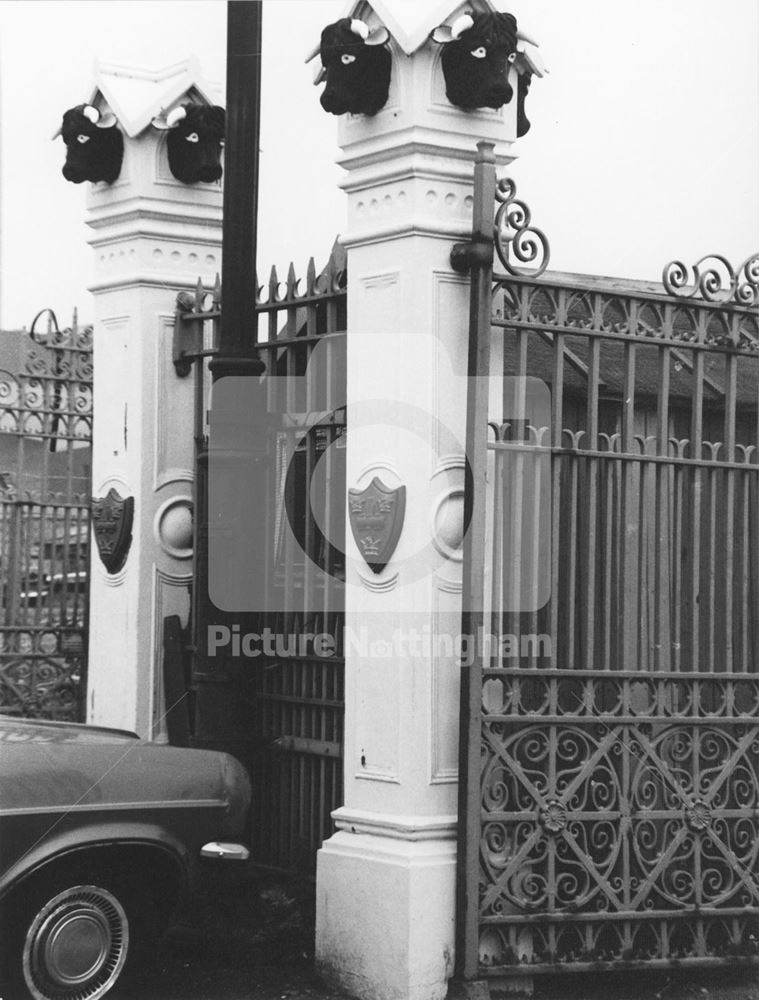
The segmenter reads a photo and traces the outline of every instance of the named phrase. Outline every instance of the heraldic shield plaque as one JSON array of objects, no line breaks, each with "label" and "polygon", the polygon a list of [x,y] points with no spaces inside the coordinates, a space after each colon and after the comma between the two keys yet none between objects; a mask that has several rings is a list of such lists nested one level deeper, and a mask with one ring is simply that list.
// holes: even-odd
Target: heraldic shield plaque
[{"label": "heraldic shield plaque", "polygon": [[112,487],[104,497],[92,497],[92,522],[98,551],[102,562],[109,574],[117,573],[124,566],[131,543],[134,503],[134,497],[122,498]]},{"label": "heraldic shield plaque", "polygon": [[402,530],[405,512],[406,487],[388,488],[377,476],[364,490],[349,489],[349,520],[354,538],[365,560],[373,572],[379,574],[386,566],[394,552]]}]

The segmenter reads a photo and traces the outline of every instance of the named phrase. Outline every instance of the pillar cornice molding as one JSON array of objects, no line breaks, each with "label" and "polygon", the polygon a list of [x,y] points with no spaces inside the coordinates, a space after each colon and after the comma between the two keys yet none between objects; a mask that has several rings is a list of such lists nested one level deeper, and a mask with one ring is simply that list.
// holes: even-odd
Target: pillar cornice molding
[{"label": "pillar cornice molding", "polygon": [[[202,211],[193,211],[192,206],[187,204],[174,205],[166,202],[150,202],[139,199],[133,202],[104,207],[90,212],[86,221],[88,227],[98,233],[108,229],[109,235],[101,238],[109,238],[111,233],[123,230],[136,235],[150,235],[165,234],[168,227],[196,231],[205,237],[210,229],[217,228],[221,233],[222,221],[222,206],[204,206]],[[91,243],[99,237],[93,236],[87,241]]]},{"label": "pillar cornice molding", "polygon": [[[476,147],[476,141],[468,136],[439,129],[423,127],[414,127],[395,134],[371,136],[346,146],[336,162],[351,174],[339,184],[345,189],[351,182],[351,177],[363,168],[378,164],[404,162],[410,154],[426,158],[431,163],[438,159],[447,162],[457,162],[459,171],[466,172],[471,182],[473,154],[472,150]],[[516,160],[516,154],[511,151],[512,143],[508,141],[496,142],[496,162],[501,166]]]},{"label": "pillar cornice molding", "polygon": [[413,142],[398,150],[395,157],[388,159],[371,159],[351,166],[349,175],[341,180],[340,187],[350,194],[370,189],[378,185],[401,180],[424,179],[434,180],[447,179],[454,180],[471,187],[472,170],[471,161],[451,155],[450,151],[440,147],[430,147],[423,143]]}]

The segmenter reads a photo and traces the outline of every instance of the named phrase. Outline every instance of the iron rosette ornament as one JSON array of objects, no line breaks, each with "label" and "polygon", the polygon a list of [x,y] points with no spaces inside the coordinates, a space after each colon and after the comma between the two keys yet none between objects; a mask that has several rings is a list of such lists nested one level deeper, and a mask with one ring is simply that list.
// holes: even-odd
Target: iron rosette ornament
[{"label": "iron rosette ornament", "polygon": [[503,178],[496,184],[496,200],[499,205],[495,215],[494,232],[495,249],[501,263],[508,274],[517,277],[538,277],[547,269],[550,259],[550,247],[546,235],[539,229],[533,226],[531,212],[526,203],[516,197],[517,192],[516,183],[510,178]]}]

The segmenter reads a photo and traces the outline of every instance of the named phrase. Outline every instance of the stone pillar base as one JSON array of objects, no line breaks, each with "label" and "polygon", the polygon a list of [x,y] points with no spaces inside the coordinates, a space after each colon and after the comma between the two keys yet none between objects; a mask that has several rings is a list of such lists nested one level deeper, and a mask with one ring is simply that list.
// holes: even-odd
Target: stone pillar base
[{"label": "stone pillar base", "polygon": [[[453,835],[435,836],[430,823],[425,829],[407,827],[407,836],[420,839],[396,839],[392,836],[342,830],[324,843],[317,858],[316,957],[318,971],[328,984],[363,1000],[444,1000],[454,963],[456,842]],[[395,837],[402,824],[395,823]]]}]

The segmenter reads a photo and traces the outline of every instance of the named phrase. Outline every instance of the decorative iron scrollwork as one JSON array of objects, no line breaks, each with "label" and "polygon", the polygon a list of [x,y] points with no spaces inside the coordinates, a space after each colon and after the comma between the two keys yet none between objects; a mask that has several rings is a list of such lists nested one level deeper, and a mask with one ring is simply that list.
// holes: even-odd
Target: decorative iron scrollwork
[{"label": "decorative iron scrollwork", "polygon": [[739,305],[749,306],[759,302],[759,253],[750,256],[735,271],[724,255],[708,255],[702,258],[690,269],[680,261],[674,260],[666,265],[662,274],[662,282],[668,293],[683,298],[701,297],[709,302],[734,302]]},{"label": "decorative iron scrollwork", "polygon": [[547,237],[541,230],[532,226],[530,210],[526,203],[516,198],[517,187],[511,178],[503,178],[496,185],[496,201],[500,203],[495,218],[495,248],[502,265],[509,274],[514,276],[537,277],[545,271],[550,259],[550,249]]}]

